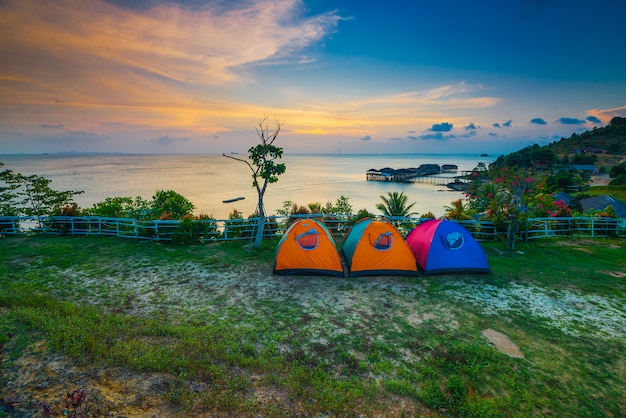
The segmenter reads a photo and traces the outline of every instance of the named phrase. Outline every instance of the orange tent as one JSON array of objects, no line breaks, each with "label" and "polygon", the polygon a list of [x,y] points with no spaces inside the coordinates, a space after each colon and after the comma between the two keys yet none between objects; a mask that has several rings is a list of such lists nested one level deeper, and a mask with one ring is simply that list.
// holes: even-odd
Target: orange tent
[{"label": "orange tent", "polygon": [[342,248],[348,267],[350,277],[370,275],[407,275],[418,274],[416,260],[412,252],[401,235],[395,227],[387,221],[367,218],[360,220],[351,227],[346,234]]},{"label": "orange tent", "polygon": [[291,224],[279,242],[276,253],[273,274],[278,275],[327,275],[344,276],[341,260],[331,233],[321,221],[313,218],[301,218]]}]

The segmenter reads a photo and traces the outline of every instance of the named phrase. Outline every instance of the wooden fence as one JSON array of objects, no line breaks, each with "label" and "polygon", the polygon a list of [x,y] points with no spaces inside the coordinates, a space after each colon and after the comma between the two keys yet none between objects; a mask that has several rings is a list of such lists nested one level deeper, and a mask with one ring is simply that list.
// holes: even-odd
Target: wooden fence
[{"label": "wooden fence", "polygon": [[541,238],[571,236],[604,237],[613,237],[626,236],[626,220],[610,218],[590,217],[568,217],[558,218],[550,217],[548,218],[533,218],[528,220],[526,229],[520,232],[521,237],[526,240]]},{"label": "wooden fence", "polygon": [[[35,234],[68,235],[96,235],[159,241],[188,240],[204,242],[237,240],[250,241],[255,237],[258,225],[259,218],[216,220],[212,219],[191,221],[161,220],[141,221],[129,218],[83,217],[54,216],[50,217],[5,217],[0,217],[0,235]],[[572,217],[570,218],[532,218],[520,227],[519,238],[523,240],[568,236],[595,237],[626,237],[626,220],[609,218],[587,217]],[[317,215],[273,216],[266,218],[263,238],[280,238],[293,219],[300,217],[314,217],[322,219],[336,238],[341,239],[350,227],[357,219],[354,215]],[[462,225],[479,241],[492,241],[505,234],[506,230],[499,231],[492,222],[479,220],[457,221]],[[389,221],[394,224],[403,236],[426,219],[410,217],[388,217]]]}]

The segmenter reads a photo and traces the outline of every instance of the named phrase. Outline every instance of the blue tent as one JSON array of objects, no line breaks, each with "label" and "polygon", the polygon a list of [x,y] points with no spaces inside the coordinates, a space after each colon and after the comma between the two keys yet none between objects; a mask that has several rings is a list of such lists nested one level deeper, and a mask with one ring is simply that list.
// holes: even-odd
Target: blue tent
[{"label": "blue tent", "polygon": [[487,258],[481,246],[464,227],[455,222],[447,220],[437,220],[433,219],[420,224],[416,227],[406,236],[405,240],[415,256],[419,270],[425,275],[434,274],[471,272],[490,273]]}]

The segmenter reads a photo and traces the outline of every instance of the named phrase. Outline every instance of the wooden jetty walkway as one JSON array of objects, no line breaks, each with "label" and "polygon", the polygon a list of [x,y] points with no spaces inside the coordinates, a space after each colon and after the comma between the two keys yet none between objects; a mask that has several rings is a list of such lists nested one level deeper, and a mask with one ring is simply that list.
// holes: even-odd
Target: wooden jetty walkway
[{"label": "wooden jetty walkway", "polygon": [[[465,186],[466,182],[463,178],[471,172],[463,172],[459,175],[455,176],[442,176],[441,174],[458,172],[458,166],[450,164],[445,164],[441,166],[434,164],[423,164],[416,168],[409,168],[395,169],[387,167],[382,169],[371,169],[366,172],[366,180],[371,181],[396,182],[408,182],[425,183],[429,184],[447,186],[456,190],[462,190]],[[450,187],[451,183],[454,187]]]}]

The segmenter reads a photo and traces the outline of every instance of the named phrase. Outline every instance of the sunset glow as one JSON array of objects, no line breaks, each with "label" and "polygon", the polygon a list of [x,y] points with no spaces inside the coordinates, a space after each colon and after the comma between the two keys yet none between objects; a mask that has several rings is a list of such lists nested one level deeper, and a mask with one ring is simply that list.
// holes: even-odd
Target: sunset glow
[{"label": "sunset glow", "polygon": [[373,153],[388,152],[445,152],[451,143],[457,152],[506,152],[534,143],[544,144],[606,123],[614,116],[626,116],[626,81],[625,26],[617,20],[626,13],[626,4],[603,0],[594,3],[594,13],[565,1],[538,2],[514,1],[481,3],[473,9],[407,1],[390,11],[374,3],[294,0],[202,1],[61,0],[43,3],[36,0],[11,0],[0,2],[0,141],[0,153],[80,151],[90,152],[213,153],[247,149],[256,139],[254,128],[264,116],[282,121],[281,145],[288,151]]}]

